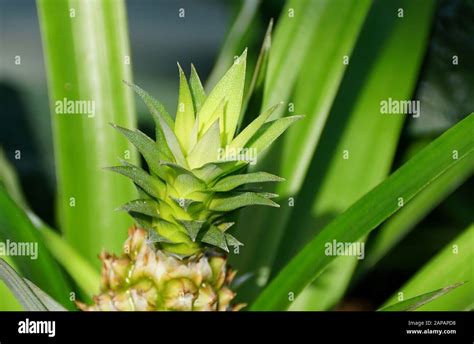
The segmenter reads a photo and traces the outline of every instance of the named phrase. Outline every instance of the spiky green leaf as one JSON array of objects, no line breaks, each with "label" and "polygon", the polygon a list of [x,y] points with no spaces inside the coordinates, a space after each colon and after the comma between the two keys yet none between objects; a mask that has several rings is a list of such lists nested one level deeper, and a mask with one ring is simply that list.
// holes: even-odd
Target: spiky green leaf
[{"label": "spiky green leaf", "polygon": [[150,243],[171,243],[173,242],[159,234],[154,230],[149,228],[145,228],[148,230],[148,236],[147,241]]},{"label": "spiky green leaf", "polygon": [[151,113],[158,117],[163,117],[170,128],[174,127],[174,122],[172,118],[163,105],[156,99],[144,90],[138,86],[134,84],[127,81],[123,80],[123,82],[139,95]]},{"label": "spiky green leaf", "polygon": [[239,246],[244,246],[244,244],[237,240],[235,237],[228,233],[225,233],[224,236],[225,236],[227,245],[230,246],[236,247]]},{"label": "spiky green leaf", "polygon": [[171,169],[172,173],[172,177],[168,178],[173,180],[173,184],[174,188],[181,196],[185,197],[189,194],[198,191],[205,190],[206,186],[205,182],[197,177],[194,173],[183,167],[179,165],[165,162],[163,164]]},{"label": "spiky green leaf", "polygon": [[230,149],[240,149],[244,147],[258,131],[264,124],[265,122],[270,116],[278,107],[282,105],[282,102],[271,107],[262,113],[237,135],[234,139],[229,146]]},{"label": "spiky green leaf", "polygon": [[212,125],[214,125],[216,121],[218,121],[220,130],[221,140],[222,142],[222,137],[224,137],[224,126],[225,114],[227,103],[227,99],[223,98],[219,104],[214,111],[212,115],[208,118],[207,122],[203,124],[202,128],[199,130],[198,134],[198,138],[202,137],[208,132]]},{"label": "spiky green leaf", "polygon": [[[164,137],[168,147],[174,158],[177,163],[187,168],[187,163],[180,145],[178,139],[176,135],[172,129],[166,121],[160,116],[156,117],[155,115],[155,120],[156,126],[159,126],[161,128],[163,136]],[[158,131],[157,134],[158,136]]]},{"label": "spiky green leaf", "polygon": [[159,216],[159,212],[158,208],[159,204],[156,201],[148,199],[138,199],[129,202],[123,205],[120,209],[122,209],[128,212],[131,212],[138,213],[153,217],[157,217]]},{"label": "spiky green leaf", "polygon": [[163,190],[165,186],[159,179],[153,177],[146,172],[142,169],[136,166],[128,164],[124,166],[120,166],[108,167],[107,169],[112,171],[123,175],[129,178],[146,192],[150,195],[156,198],[160,198],[160,190]]},{"label": "spiky green leaf", "polygon": [[177,221],[182,224],[185,228],[189,236],[193,242],[195,241],[197,236],[202,228],[205,222],[205,221],[194,220],[188,221],[190,220],[184,220],[178,219]]},{"label": "spiky green leaf", "polygon": [[203,105],[199,113],[200,129],[206,125],[223,99],[227,99],[228,103],[225,115],[225,126],[223,131],[225,134],[224,142],[226,143],[231,141],[235,132],[240,115],[242,103],[244,87],[246,64],[246,60],[247,50],[245,50],[241,56],[236,59],[233,65],[221,79],[210,93]]},{"label": "spiky green leaf", "polygon": [[217,162],[208,163],[197,169],[193,169],[193,173],[199,178],[207,183],[210,183],[216,179],[223,177],[227,175],[245,167],[248,163],[244,161],[221,161]]},{"label": "spiky green leaf", "polygon": [[178,102],[174,130],[182,149],[185,154],[190,150],[190,142],[195,120],[195,113],[191,91],[190,89],[184,73],[180,65],[178,63],[180,83]]},{"label": "spiky green leaf", "polygon": [[229,252],[229,251],[224,233],[221,232],[218,228],[214,226],[210,226],[209,228],[204,234],[201,239],[202,242],[218,247],[222,249],[227,252]]},{"label": "spiky green leaf", "polygon": [[182,198],[178,198],[170,196],[170,197],[177,205],[183,209],[183,210],[188,211],[188,209],[191,205],[196,204],[202,203],[202,202],[191,199]]},{"label": "spiky green leaf", "polygon": [[225,232],[235,224],[235,222],[223,222],[216,225],[214,226],[218,227],[221,232]]},{"label": "spiky green leaf", "polygon": [[273,141],[277,139],[291,124],[303,118],[305,116],[289,116],[265,123],[260,129],[247,144],[248,148],[256,149],[258,156],[267,148],[271,145]]},{"label": "spiky green leaf", "polygon": [[275,175],[265,172],[256,172],[254,173],[242,174],[229,176],[222,179],[213,186],[209,191],[224,192],[232,190],[239,186],[250,183],[275,182],[283,181],[284,179]]},{"label": "spiky green leaf", "polygon": [[271,200],[261,195],[251,192],[246,192],[242,193],[237,193],[239,194],[231,193],[229,196],[228,194],[218,195],[210,202],[209,209],[214,211],[218,211],[227,212],[235,210],[242,207],[254,205],[263,205],[275,207],[279,207],[279,205]]},{"label": "spiky green leaf", "polygon": [[219,120],[216,120],[214,123],[199,141],[189,155],[188,160],[189,166],[193,169],[201,167],[207,163],[217,161],[219,152],[220,144],[220,135]]},{"label": "spiky green leaf", "polygon": [[161,152],[161,150],[157,147],[155,142],[145,134],[138,130],[133,131],[113,124],[111,125],[120,132],[137,148],[144,158],[152,172],[164,179],[166,177],[165,170],[164,172],[161,163],[159,162],[167,159],[167,156]]},{"label": "spiky green leaf", "polygon": [[191,73],[189,83],[195,111],[195,114],[199,112],[206,99],[206,95],[200,79],[196,70],[193,64],[191,64]]}]

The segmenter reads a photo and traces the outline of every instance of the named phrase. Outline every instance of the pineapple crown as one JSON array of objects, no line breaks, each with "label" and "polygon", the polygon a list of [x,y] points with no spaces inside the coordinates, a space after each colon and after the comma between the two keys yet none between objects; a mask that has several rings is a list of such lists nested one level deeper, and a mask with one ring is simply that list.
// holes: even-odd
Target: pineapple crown
[{"label": "pineapple crown", "polygon": [[191,64],[191,74],[188,82],[182,69],[178,64],[180,82],[177,113],[174,120],[162,104],[136,85],[128,84],[142,99],[153,116],[155,124],[155,141],[138,130],[131,130],[114,125],[139,151],[148,165],[148,172],[125,161],[119,166],[108,168],[132,179],[141,197],[126,204],[121,208],[133,216],[138,225],[149,231],[149,240],[164,250],[181,258],[197,255],[210,246],[228,251],[230,246],[243,245],[236,238],[226,231],[234,224],[228,220],[228,214],[240,208],[252,205],[279,206],[271,199],[278,195],[246,188],[246,184],[282,181],[280,177],[264,172],[245,173],[247,165],[254,162],[261,153],[294,122],[303,116],[291,116],[269,121],[269,117],[280,104],[271,107],[255,118],[247,127],[236,134],[242,118],[241,113],[244,93],[246,54],[246,49],[207,96],[195,68]]}]

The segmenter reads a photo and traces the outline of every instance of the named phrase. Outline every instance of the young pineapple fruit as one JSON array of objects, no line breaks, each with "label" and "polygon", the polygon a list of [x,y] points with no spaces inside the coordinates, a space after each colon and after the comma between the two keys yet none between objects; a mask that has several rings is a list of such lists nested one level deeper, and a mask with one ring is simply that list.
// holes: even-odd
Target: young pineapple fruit
[{"label": "young pineapple fruit", "polygon": [[246,63],[246,50],[207,96],[192,65],[189,83],[179,65],[180,88],[177,113],[174,121],[159,102],[137,86],[130,85],[142,98],[154,117],[156,126],[155,141],[138,130],[133,131],[114,125],[139,151],[147,163],[149,172],[122,160],[122,165],[110,169],[132,179],[141,197],[122,206],[135,219],[137,226],[130,229],[123,255],[118,257],[103,252],[100,257],[103,263],[101,294],[95,297],[92,307],[79,303],[79,307],[84,310],[239,310],[243,305],[230,305],[235,293],[229,288],[235,273],[226,263],[226,255],[230,247],[242,245],[229,231],[233,223],[228,220],[230,213],[243,207],[254,205],[279,206],[270,199],[277,195],[246,188],[246,184],[281,181],[280,177],[264,172],[245,173],[247,165],[254,162],[257,157],[300,116],[292,116],[269,121],[270,116],[279,104],[265,111],[236,135],[241,119]]}]

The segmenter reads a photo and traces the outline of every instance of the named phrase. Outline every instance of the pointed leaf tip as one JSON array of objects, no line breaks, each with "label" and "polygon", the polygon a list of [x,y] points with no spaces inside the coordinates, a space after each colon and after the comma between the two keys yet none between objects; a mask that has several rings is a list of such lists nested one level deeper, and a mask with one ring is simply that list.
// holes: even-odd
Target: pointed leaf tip
[{"label": "pointed leaf tip", "polygon": [[209,124],[209,120],[212,116],[223,98],[228,99],[224,122],[225,126],[223,132],[225,133],[223,143],[226,144],[232,140],[240,117],[242,107],[244,86],[245,84],[246,58],[246,49],[243,54],[236,59],[233,64],[213,89],[210,93],[203,105],[199,114],[200,126],[200,131],[204,125]]},{"label": "pointed leaf tip", "polygon": [[198,74],[195,68],[194,64],[191,63],[191,74],[189,80],[189,84],[193,100],[195,112],[198,114],[200,110],[206,99],[206,95],[200,79]]},{"label": "pointed leaf tip", "polygon": [[193,134],[193,130],[195,121],[195,112],[192,94],[184,72],[178,62],[179,78],[179,88],[178,107],[177,109],[174,130],[180,146],[185,156],[191,148],[191,138]]}]

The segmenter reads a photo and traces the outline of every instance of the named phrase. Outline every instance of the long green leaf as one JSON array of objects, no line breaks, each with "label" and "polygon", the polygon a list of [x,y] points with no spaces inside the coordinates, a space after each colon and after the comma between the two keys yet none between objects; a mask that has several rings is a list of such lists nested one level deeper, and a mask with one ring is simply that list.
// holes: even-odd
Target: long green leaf
[{"label": "long green leaf", "polygon": [[81,255],[53,230],[43,224],[38,227],[40,233],[44,239],[46,245],[51,253],[56,259],[61,264],[85,294],[91,297],[99,292],[100,280],[100,276],[96,269]]},{"label": "long green leaf", "polygon": [[[14,168],[8,161],[2,148],[0,146],[0,181],[3,185],[10,196],[17,204],[25,209],[26,201],[21,190],[18,177]],[[0,310],[7,311],[17,311],[22,310],[22,306],[4,283],[0,281]],[[3,259],[16,270],[16,267],[9,256],[3,256]]]},{"label": "long green leaf", "polygon": [[142,155],[147,163],[150,170],[161,177],[164,173],[159,162],[165,160],[165,155],[161,151],[157,149],[155,141],[154,141],[145,134],[138,130],[134,130],[134,131],[112,124],[112,126],[124,135],[138,150]]},{"label": "long green leaf", "polygon": [[464,284],[462,282],[453,285],[430,292],[399,302],[382,308],[377,311],[412,311],[417,309],[428,303],[433,301],[442,296],[448,293],[454,289]]},{"label": "long green leaf", "polygon": [[256,150],[258,157],[281,135],[285,132],[287,128],[291,126],[294,122],[298,121],[304,118],[304,116],[298,115],[281,118],[265,123],[261,128],[252,138],[247,144],[248,147]]},{"label": "long green leaf", "polygon": [[[462,281],[466,281],[465,285],[453,291],[447,295],[428,304],[422,306],[419,310],[426,311],[449,311],[470,310],[474,309],[474,271],[472,265],[474,258],[474,251],[472,247],[474,240],[474,226],[471,226],[448,244],[417,273],[391,297],[386,301],[382,307],[385,307],[398,301],[410,298],[427,292],[431,290],[436,289]],[[472,132],[472,122],[471,124],[471,134]]]},{"label": "long green leaf", "polygon": [[63,304],[71,307],[72,305],[69,299],[69,294],[72,290],[59,267],[49,253],[45,244],[37,230],[24,211],[11,199],[3,185],[0,185],[0,239],[6,246],[11,244],[16,245],[20,244],[29,245],[30,251],[30,255],[19,255],[12,255],[11,258],[22,275],[33,282]]},{"label": "long green leaf", "polygon": [[215,86],[221,77],[229,68],[232,64],[236,55],[241,52],[242,45],[246,46],[247,42],[243,42],[244,37],[252,27],[251,25],[258,12],[262,0],[244,0],[232,25],[229,31],[222,47],[220,50],[219,55],[209,76],[206,83],[206,88],[210,89],[210,88]]},{"label": "long green leaf", "polygon": [[[309,49],[314,36],[320,25],[321,20],[326,15],[325,8],[332,1],[324,0],[320,1],[306,0],[289,0],[285,5],[277,22],[272,48],[269,58],[267,76],[264,89],[264,96],[262,106],[263,110],[282,101],[286,103],[289,98],[295,82],[304,65],[303,62]],[[279,117],[283,114],[283,108],[272,116],[272,120]],[[334,37],[326,37],[324,38],[329,41]],[[321,55],[326,52],[320,51]],[[339,36],[337,40],[342,39]]]},{"label": "long green leaf", "polygon": [[159,197],[162,186],[157,178],[154,178],[141,168],[131,165],[124,166],[109,167],[108,170],[121,174],[129,178],[136,184],[139,186],[150,195],[154,197]]},{"label": "long green leaf", "polygon": [[250,183],[274,182],[283,181],[284,179],[274,175],[264,172],[254,172],[256,173],[251,173],[239,175],[233,175],[222,179],[211,188],[210,191],[220,192],[224,192],[229,191],[239,186]]},{"label": "long green leaf", "polygon": [[188,158],[188,162],[191,169],[198,168],[206,164],[217,160],[219,151],[216,147],[220,147],[221,139],[220,132],[219,119],[217,119],[211,126],[203,136],[197,143],[192,150]]},{"label": "long green leaf", "polygon": [[218,108],[223,100],[226,103],[224,115],[224,125],[223,129],[224,137],[224,143],[229,143],[233,138],[238,122],[242,105],[244,88],[247,58],[247,49],[235,61],[231,68],[224,75],[208,95],[198,115],[200,132],[206,125],[213,123],[212,116]]},{"label": "long green leaf", "polygon": [[200,79],[195,68],[193,64],[191,64],[191,73],[189,81],[189,85],[192,96],[192,99],[195,106],[195,113],[199,112],[206,98],[206,95]]},{"label": "long green leaf", "polygon": [[[0,281],[0,309],[3,311],[19,311],[23,310],[23,308],[16,298],[12,292],[4,282]],[[14,264],[8,256],[4,256],[3,258],[12,268],[16,269]]]},{"label": "long green leaf", "polygon": [[0,258],[0,280],[3,280],[10,290],[15,296],[17,300],[21,303],[25,311],[68,311],[64,307],[29,280],[23,278],[19,275],[16,272],[5,260]]},{"label": "long green leaf", "polygon": [[[337,0],[335,1],[289,1],[283,10],[277,23],[269,59],[263,106],[274,105],[282,101],[289,104],[288,111],[304,114],[305,118],[294,125],[284,137],[284,142],[270,150],[267,158],[259,159],[259,165],[266,164],[259,168],[271,171],[283,177],[288,181],[277,186],[277,193],[281,195],[282,207],[280,211],[263,210],[258,213],[250,210],[240,218],[238,231],[242,236],[246,245],[236,262],[239,269],[257,273],[257,279],[251,279],[244,286],[245,290],[239,291],[245,301],[251,299],[265,283],[276,257],[278,248],[293,207],[289,200],[301,187],[327,117],[347,65],[344,61],[344,55],[350,56],[372,1],[357,1],[351,2]],[[280,117],[286,108],[286,104],[271,115],[270,119]],[[288,226],[288,232],[293,232],[292,243],[301,235],[294,233],[297,226]],[[339,132],[332,139],[339,138]],[[271,228],[271,234],[264,228]],[[303,206],[308,209],[308,202]],[[290,96],[294,89],[294,97]],[[308,179],[315,180],[310,175]],[[314,188],[310,187],[308,192]]]},{"label": "long green leaf", "polygon": [[383,225],[370,242],[368,249],[367,256],[361,264],[359,272],[362,273],[369,270],[410,232],[420,220],[421,220],[444,199],[471,176],[474,172],[474,165],[473,161],[467,160],[463,160],[425,188],[416,198],[388,220]]},{"label": "long green leaf", "polygon": [[24,280],[28,286],[33,292],[36,296],[44,305],[47,309],[49,311],[68,311],[65,308],[53,299],[46,293],[29,280],[25,279]]},{"label": "long green leaf", "polygon": [[27,203],[25,198],[21,190],[19,178],[13,165],[8,161],[2,148],[0,146],[0,181],[4,186],[10,196],[15,202],[18,205],[24,209],[27,208]]},{"label": "long green leaf", "polygon": [[333,221],[310,242],[277,276],[261,294],[252,307],[253,310],[274,310],[287,308],[291,303],[287,293],[292,293],[296,296],[336,257],[325,255],[325,244],[334,240],[338,242],[354,242],[366,235],[381,223],[400,209],[398,201],[401,196],[406,205],[428,185],[463,159],[473,159],[474,143],[472,139],[472,129],[474,125],[474,113],[470,115],[439,137],[389,177]]},{"label": "long green leaf", "polygon": [[216,211],[220,211],[227,212],[246,206],[255,205],[264,205],[274,207],[279,207],[279,205],[268,198],[259,194],[252,192],[245,192],[234,195],[233,194],[222,196],[215,196],[209,205],[209,209]]},{"label": "long green leaf", "polygon": [[[312,165],[308,165],[312,155],[311,149],[321,128],[313,116],[314,126],[305,127],[299,124],[292,128],[286,138],[282,163],[284,176],[291,176],[290,182],[278,185],[277,193],[291,195],[297,190],[301,190],[297,195],[294,209],[289,217],[273,271],[277,272],[304,244],[330,221],[381,181],[388,175],[396,151],[403,122],[407,115],[384,115],[380,113],[380,102],[389,99],[411,99],[426,48],[436,3],[404,0],[390,3],[378,2],[372,7],[353,53],[350,58],[350,62],[312,161]],[[340,299],[347,288],[357,263],[357,257],[339,257],[305,290],[303,310],[325,310],[334,306]],[[402,20],[395,14],[400,6],[408,13]],[[297,90],[297,95],[311,95],[304,93],[309,84]],[[302,98],[297,104],[305,100],[304,106],[312,102],[312,97]],[[294,235],[294,227],[298,228],[298,235]],[[307,204],[312,204],[311,211],[307,210]],[[305,182],[301,184],[305,172]]]},{"label": "long green leaf", "polygon": [[170,128],[174,128],[174,120],[165,108],[163,104],[140,87],[125,80],[122,81],[133,90],[140,97],[147,107],[153,116],[156,124],[157,128],[162,126],[155,121],[159,118],[162,118]]},{"label": "long green leaf", "polygon": [[16,273],[4,260],[0,258],[0,277],[10,289],[18,300],[22,305],[26,311],[47,311],[47,308],[35,294],[21,276]]},{"label": "long green leaf", "polygon": [[282,105],[281,103],[275,105],[264,111],[240,132],[233,140],[229,145],[229,149],[234,149],[238,150],[246,146],[247,142],[251,139],[264,124],[269,117],[278,107]]},{"label": "long green leaf", "polygon": [[[0,179],[5,186],[7,192],[21,208],[25,211],[34,227],[38,230],[42,237],[42,241],[49,250],[48,252],[62,264],[69,273],[71,277],[83,290],[89,297],[98,292],[100,280],[98,272],[82,257],[63,239],[32,212],[24,198],[16,173],[12,166],[0,156]],[[65,309],[32,282],[25,279],[29,286],[42,301],[49,310],[63,310]],[[15,304],[7,303],[9,295],[0,299],[1,310],[18,310]],[[5,257],[6,262],[15,269],[15,266],[9,257]],[[8,178],[5,178],[5,171],[8,171]]]},{"label": "long green leaf", "polygon": [[[38,0],[37,5],[45,58],[52,120],[58,190],[57,208],[59,212],[60,225],[68,242],[98,268],[100,263],[96,255],[102,250],[119,251],[132,220],[125,214],[113,212],[115,208],[126,201],[136,197],[136,190],[127,180],[105,172],[102,168],[113,164],[119,156],[134,162],[138,161],[134,148],[106,125],[110,122],[129,128],[135,127],[135,113],[132,92],[121,80],[132,80],[125,5],[123,0],[72,1],[60,0]],[[61,104],[67,105],[61,110]],[[87,106],[81,109],[80,104]]]},{"label": "long green leaf", "polygon": [[264,37],[263,41],[255,67],[252,78],[245,96],[239,121],[239,127],[246,127],[251,118],[249,112],[259,113],[262,106],[265,82],[268,68],[268,61],[271,48],[271,39],[273,27],[273,19],[271,19]]},{"label": "long green leaf", "polygon": [[185,75],[180,65],[178,63],[180,83],[178,101],[177,111],[175,119],[175,125],[174,130],[185,156],[192,147],[190,146],[191,138],[195,121],[195,111],[193,103],[193,97]]}]

